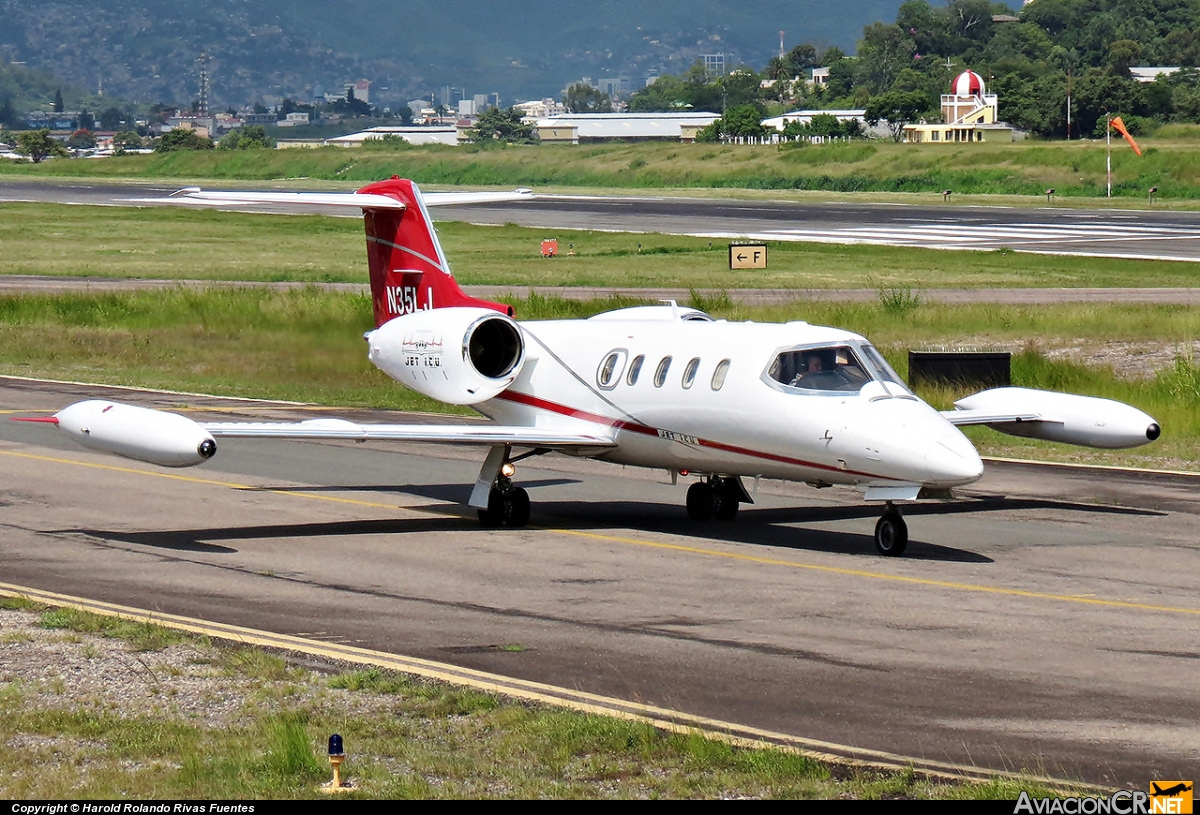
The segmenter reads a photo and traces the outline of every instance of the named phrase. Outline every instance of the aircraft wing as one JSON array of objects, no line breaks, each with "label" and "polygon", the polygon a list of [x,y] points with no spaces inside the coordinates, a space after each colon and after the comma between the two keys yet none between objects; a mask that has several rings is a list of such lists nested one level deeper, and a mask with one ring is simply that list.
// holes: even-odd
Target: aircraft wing
[{"label": "aircraft wing", "polygon": [[1035,422],[1056,421],[1052,419],[1046,419],[1036,412],[1001,411],[974,409],[955,409],[953,410],[941,411],[941,415],[956,426],[986,425],[997,423]]},{"label": "aircraft wing", "polygon": [[214,437],[270,438],[281,439],[377,440],[488,445],[507,445],[544,448],[597,448],[612,447],[617,444],[612,437],[601,433],[583,433],[564,428],[544,427],[475,425],[360,424],[340,419],[323,418],[294,423],[260,422],[231,422],[197,423]]},{"label": "aircraft wing", "polygon": [[[406,209],[405,204],[391,197],[375,194],[343,193],[206,191],[198,187],[185,187],[171,194],[172,198],[216,205],[278,204],[320,206],[340,206],[379,209]],[[422,199],[426,206],[505,202],[529,200],[535,196],[527,187],[511,191],[455,192],[431,192],[422,194]],[[164,199],[130,199],[139,202],[162,203]]]}]

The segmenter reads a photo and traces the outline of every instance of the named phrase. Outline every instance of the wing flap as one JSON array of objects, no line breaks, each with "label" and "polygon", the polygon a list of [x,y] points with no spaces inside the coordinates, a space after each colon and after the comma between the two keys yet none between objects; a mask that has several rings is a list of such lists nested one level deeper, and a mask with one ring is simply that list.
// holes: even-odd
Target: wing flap
[{"label": "wing flap", "polygon": [[229,422],[201,423],[202,427],[215,437],[346,440],[372,440],[493,445],[558,448],[599,448],[616,446],[614,439],[608,435],[582,433],[551,427],[476,425],[359,424],[339,419],[317,419],[296,423],[256,422]]}]

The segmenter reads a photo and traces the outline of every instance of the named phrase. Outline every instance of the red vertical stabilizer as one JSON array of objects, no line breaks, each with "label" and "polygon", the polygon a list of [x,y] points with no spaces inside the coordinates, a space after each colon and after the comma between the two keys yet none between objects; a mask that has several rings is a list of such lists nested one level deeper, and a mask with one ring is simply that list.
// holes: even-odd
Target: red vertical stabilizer
[{"label": "red vertical stabilizer", "polygon": [[416,184],[409,180],[394,177],[362,187],[357,193],[381,195],[396,199],[406,205],[404,210],[364,207],[364,216],[371,290],[377,327],[398,316],[420,310],[459,306],[467,306],[491,309],[512,316],[514,311],[510,306],[471,297],[462,291],[453,277]]}]

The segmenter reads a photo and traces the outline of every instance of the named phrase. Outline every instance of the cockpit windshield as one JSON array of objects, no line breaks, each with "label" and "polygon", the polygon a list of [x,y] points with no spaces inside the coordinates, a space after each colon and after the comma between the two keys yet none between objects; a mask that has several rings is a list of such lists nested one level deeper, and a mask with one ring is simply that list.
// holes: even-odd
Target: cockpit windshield
[{"label": "cockpit windshield", "polygon": [[864,343],[860,348],[869,365],[874,368],[878,378],[883,381],[899,385],[907,391],[907,387],[901,378],[891,367],[879,351],[869,344]]},{"label": "cockpit windshield", "polygon": [[912,398],[911,393],[901,378],[890,366],[876,348],[866,342],[849,342],[835,345],[791,348],[779,352],[767,371],[766,377],[788,388],[818,391],[859,392],[868,382],[877,381],[884,384],[882,393],[893,397]]},{"label": "cockpit windshield", "polygon": [[786,386],[810,390],[858,392],[872,378],[849,345],[828,346],[827,347],[794,349],[781,352],[774,361],[768,371],[770,378]]}]

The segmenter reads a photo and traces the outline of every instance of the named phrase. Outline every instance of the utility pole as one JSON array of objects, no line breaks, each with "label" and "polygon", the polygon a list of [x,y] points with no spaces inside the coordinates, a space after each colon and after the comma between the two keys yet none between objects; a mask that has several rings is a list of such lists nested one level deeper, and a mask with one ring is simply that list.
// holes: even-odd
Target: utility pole
[{"label": "utility pole", "polygon": [[1072,78],[1071,69],[1067,68],[1067,98],[1066,111],[1067,133],[1067,141],[1071,140],[1071,107],[1072,85]]},{"label": "utility pole", "polygon": [[1106,111],[1106,164],[1107,186],[1107,197],[1111,199],[1112,181],[1111,158],[1111,114]]}]

